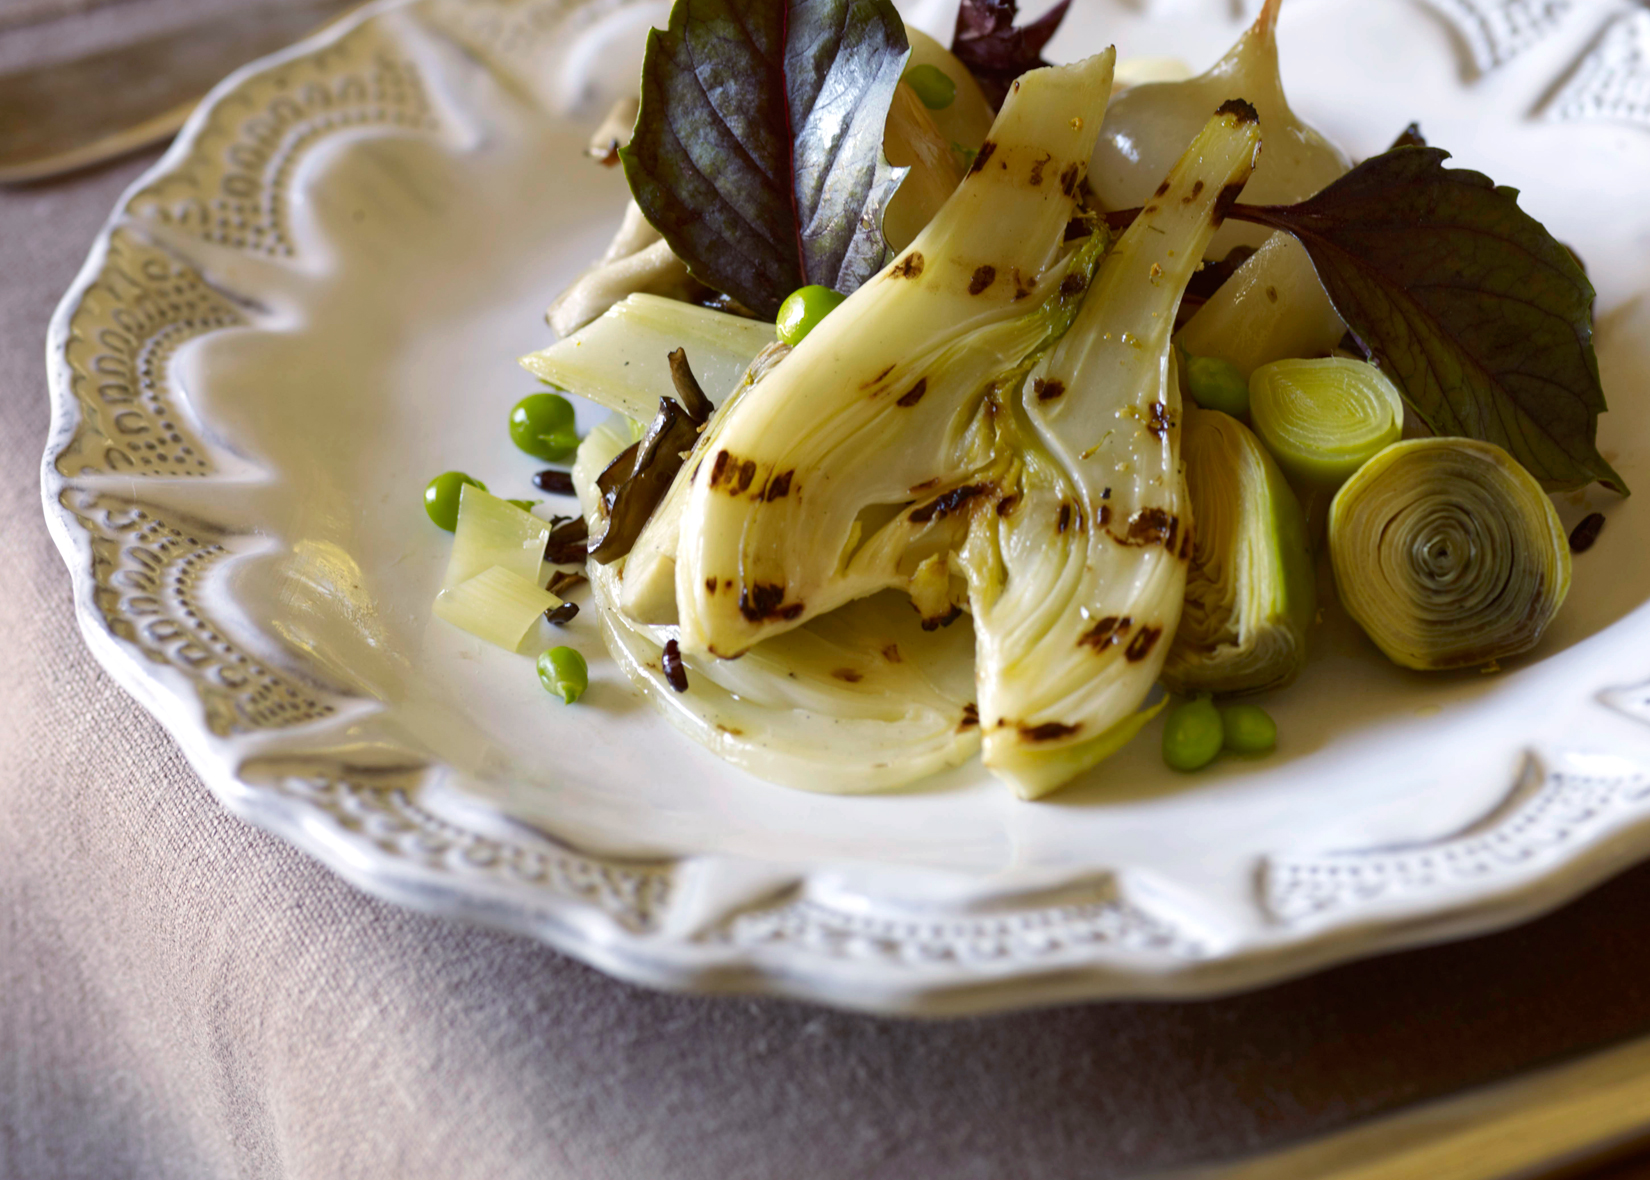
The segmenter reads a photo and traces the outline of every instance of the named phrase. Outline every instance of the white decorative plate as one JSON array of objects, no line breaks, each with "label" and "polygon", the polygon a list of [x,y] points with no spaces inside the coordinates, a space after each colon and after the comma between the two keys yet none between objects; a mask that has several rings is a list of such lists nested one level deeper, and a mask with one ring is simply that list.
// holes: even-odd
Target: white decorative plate
[{"label": "white decorative plate", "polygon": [[[1538,652],[1497,674],[1421,677],[1393,668],[1332,612],[1305,679],[1270,702],[1284,738],[1276,755],[1181,778],[1160,765],[1153,731],[1075,788],[1030,805],[970,766],[908,793],[854,798],[813,796],[745,778],[676,734],[639,699],[605,657],[587,611],[571,632],[594,666],[591,693],[574,709],[545,696],[527,659],[484,646],[429,616],[448,543],[424,518],[418,493],[431,473],[459,467],[523,497],[535,463],[511,449],[503,418],[530,384],[514,358],[549,341],[541,311],[617,223],[624,181],[579,157],[587,128],[639,65],[642,32],[664,6],[611,0],[384,0],[341,29],[238,72],[217,89],[165,158],[124,197],[53,322],[48,348],[54,417],[43,475],[46,515],[72,572],[80,622],[97,656],[172,732],[225,806],[295,843],[368,892],[530,934],[625,978],[678,989],[770,991],[879,1011],[938,1014],[1110,996],[1193,996],[1262,983],[1357,955],[1485,930],[1552,908],[1650,851],[1650,516],[1601,492],[1564,500],[1570,521],[1597,502],[1609,519],[1596,549],[1578,558],[1571,601]],[[1588,259],[1600,291],[1600,358],[1613,411],[1603,419],[1604,454],[1650,496],[1650,201],[1650,68],[1645,13],[1622,0],[1439,0],[1439,6],[1288,0],[1281,25],[1285,76],[1297,108],[1357,157],[1380,149],[1413,117],[1462,163],[1524,190],[1524,204]],[[1148,0],[1145,8],[1082,0],[1050,51],[1068,59],[1116,40],[1125,56],[1173,54],[1202,67],[1245,23],[1224,0]],[[911,15],[942,34],[950,15],[937,5]]]}]

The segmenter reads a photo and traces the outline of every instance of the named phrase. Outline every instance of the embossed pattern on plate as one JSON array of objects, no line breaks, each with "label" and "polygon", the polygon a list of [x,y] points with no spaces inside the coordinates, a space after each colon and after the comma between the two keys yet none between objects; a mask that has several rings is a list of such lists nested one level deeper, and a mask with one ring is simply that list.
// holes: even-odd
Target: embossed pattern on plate
[{"label": "embossed pattern on plate", "polygon": [[[518,462],[485,425],[515,398],[513,357],[542,342],[546,297],[600,247],[623,186],[576,156],[585,126],[639,61],[641,32],[666,6],[613,0],[384,0],[344,27],[235,74],[210,97],[165,158],[126,195],[59,310],[49,342],[54,419],[42,475],[47,517],[74,577],[77,613],[94,652],[165,723],[223,802],[379,896],[536,935],[615,974],[664,987],[769,991],[880,1011],[942,1014],[1076,999],[1212,994],[1416,941],[1487,929],[1547,910],[1650,849],[1650,698],[1640,686],[1650,670],[1650,522],[1594,491],[1563,506],[1570,516],[1604,505],[1611,527],[1577,571],[1577,602],[1539,653],[1499,678],[1419,679],[1380,663],[1353,629],[1329,620],[1307,681],[1275,704],[1290,753],[1187,780],[1164,772],[1146,740],[1048,804],[1012,804],[973,767],[905,796],[825,800],[753,782],[679,739],[597,662],[589,706],[555,712],[514,662],[427,621],[443,551],[407,491],[448,465],[507,472]],[[1442,0],[1490,83],[1529,67],[1532,112],[1574,21],[1604,28],[1543,112],[1562,120],[1643,122],[1640,18],[1571,0]],[[1650,373],[1641,247],[1591,252],[1605,291],[1601,352],[1623,473],[1644,482],[1631,440],[1650,436],[1650,416],[1627,397]],[[1336,103],[1342,16],[1325,4],[1284,19],[1297,103],[1365,153],[1408,118]],[[1547,120],[1474,115],[1475,89],[1441,67],[1452,50],[1416,17],[1392,16],[1394,44],[1433,36],[1418,85],[1449,126],[1479,118],[1478,165],[1538,191],[1518,152]],[[1075,16],[1058,44],[1069,58],[1117,39],[1141,54],[1170,43],[1201,61],[1237,32],[1215,3],[1189,18],[1120,8]],[[1573,148],[1595,179],[1650,180],[1650,149],[1616,157],[1601,137]],[[1599,219],[1578,215],[1568,229],[1586,247]],[[1550,182],[1586,187],[1581,165]]]}]

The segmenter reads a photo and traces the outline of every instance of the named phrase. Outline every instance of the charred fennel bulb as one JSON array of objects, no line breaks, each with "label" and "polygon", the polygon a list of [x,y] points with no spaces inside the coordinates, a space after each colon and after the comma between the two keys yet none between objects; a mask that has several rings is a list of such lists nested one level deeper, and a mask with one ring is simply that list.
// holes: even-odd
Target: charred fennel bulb
[{"label": "charred fennel bulb", "polygon": [[[973,704],[972,643],[966,626],[926,633],[903,597],[888,593],[860,601],[757,646],[740,661],[690,656],[684,658],[689,691],[675,692],[662,672],[662,648],[677,635],[673,626],[637,622],[619,606],[620,583],[636,551],[610,566],[592,562],[586,567],[604,641],[617,664],[673,726],[725,760],[761,778],[816,792],[845,793],[891,789],[968,760],[979,750],[979,730]],[[636,436],[631,422],[617,415],[590,432],[580,448],[572,476],[591,526],[598,525],[602,499],[594,484],[598,475]]]},{"label": "charred fennel bulb", "polygon": [[1307,632],[1316,612],[1314,569],[1301,506],[1276,464],[1244,424],[1225,414],[1186,406],[1182,429],[1182,454],[1196,528],[1181,621],[1161,676],[1165,685],[1178,694],[1251,692],[1281,687],[1293,681],[1305,661]]},{"label": "charred fennel bulb", "polygon": [[1349,613],[1390,659],[1411,669],[1432,670],[1478,665],[1526,651],[1536,644],[1566,598],[1572,575],[1567,539],[1552,502],[1537,483],[1511,456],[1494,444],[1458,438],[1425,438],[1398,443],[1377,454],[1343,485],[1330,507],[1329,542],[1338,591]]},{"label": "charred fennel bulb", "polygon": [[1223,197],[1248,178],[1259,138],[1252,109],[1236,103],[1209,120],[1147,209],[1088,278],[1100,241],[1062,257],[1062,240],[1110,83],[1111,55],[1022,75],[963,184],[906,252],[841,305],[765,379],[730,401],[687,466],[675,572],[682,651],[730,659],[839,606],[889,587],[902,588],[935,627],[967,608],[974,614],[976,683],[986,765],[1027,798],[1051,790],[1122,745],[1146,720],[1139,709],[1163,664],[1180,611],[1189,543],[1178,454],[1179,395],[1168,341],[1177,302],[1219,220]]},{"label": "charred fennel bulb", "polygon": [[991,416],[982,412],[991,383],[1037,347],[1050,330],[1037,308],[1061,286],[1063,238],[1110,89],[1113,50],[1083,62],[1027,73],[1009,95],[969,175],[904,253],[839,306],[761,383],[747,389],[719,415],[685,470],[688,483],[680,521],[674,580],[683,651],[734,658],[770,636],[885,587],[908,589],[924,560],[945,557],[961,540],[970,477],[991,461],[994,443]]},{"label": "charred fennel bulb", "polygon": [[1140,215],[1101,263],[1076,320],[1030,384],[997,420],[1003,439],[997,483],[1008,495],[991,510],[978,512],[965,556],[975,619],[983,762],[1025,798],[1046,793],[1113,752],[1144,723],[1139,708],[1156,680],[1173,640],[1183,601],[1191,535],[1178,447],[1182,408],[1170,335],[1179,298],[1221,219],[1223,201],[1249,177],[1260,141],[1254,110],[1232,102],[1207,121]]}]

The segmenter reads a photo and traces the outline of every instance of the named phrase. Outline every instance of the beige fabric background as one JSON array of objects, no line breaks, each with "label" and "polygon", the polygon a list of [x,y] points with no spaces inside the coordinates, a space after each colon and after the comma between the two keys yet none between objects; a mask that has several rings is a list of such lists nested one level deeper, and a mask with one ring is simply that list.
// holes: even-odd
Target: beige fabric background
[{"label": "beige fabric background", "polygon": [[[527,941],[406,913],[354,892],[299,853],[222,813],[161,730],[91,661],[72,622],[68,577],[41,519],[37,468],[48,420],[42,353],[47,320],[107,211],[149,157],[0,195],[0,920],[0,1178],[622,1178],[628,1180],[866,1177],[1114,1177],[1278,1143],[1650,1028],[1650,870],[1638,870],[1546,922],[1484,940],[1353,966],[1257,994],[1204,1004],[1091,1006],[940,1025],[879,1020],[777,1002],[676,997],[632,989]],[[43,0],[0,0],[0,69],[101,44],[211,8],[205,0],[117,0],[47,25],[3,19]]]}]

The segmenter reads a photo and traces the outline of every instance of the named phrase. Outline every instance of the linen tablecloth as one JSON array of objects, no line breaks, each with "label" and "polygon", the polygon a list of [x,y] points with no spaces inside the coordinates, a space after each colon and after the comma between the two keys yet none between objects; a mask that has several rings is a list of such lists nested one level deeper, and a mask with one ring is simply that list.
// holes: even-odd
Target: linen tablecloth
[{"label": "linen tablecloth", "polygon": [[[295,850],[220,811],[167,736],[92,661],[73,623],[68,578],[41,518],[37,467],[49,419],[42,354],[47,321],[109,208],[152,156],[0,194],[0,786],[0,1178],[512,1177],[647,1180],[801,1177],[1113,1177],[1276,1145],[1650,1029],[1650,869],[1636,869],[1551,918],[1504,934],[1350,966],[1249,995],[1202,1003],[1097,1005],[940,1024],[875,1019],[782,1002],[668,996],[622,985],[530,941],[402,911],[356,892]],[[41,24],[48,0],[0,2],[0,70],[104,45],[211,9],[206,0],[61,1],[82,14]]]}]

